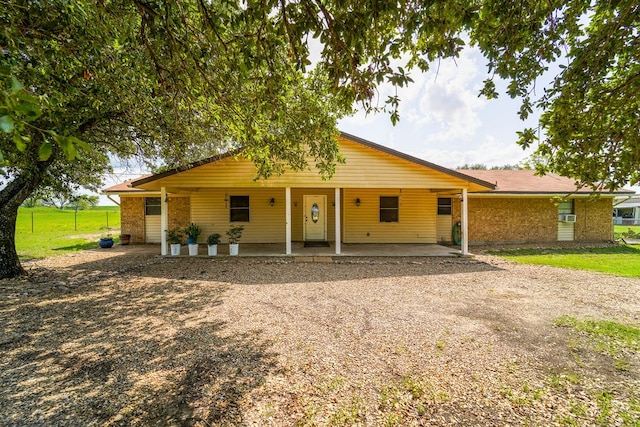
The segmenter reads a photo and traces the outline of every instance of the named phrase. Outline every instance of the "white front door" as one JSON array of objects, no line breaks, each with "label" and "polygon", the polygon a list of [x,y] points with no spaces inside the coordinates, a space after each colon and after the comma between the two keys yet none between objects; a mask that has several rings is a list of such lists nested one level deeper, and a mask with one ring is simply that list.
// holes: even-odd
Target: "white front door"
[{"label": "white front door", "polygon": [[304,201],[303,205],[304,211],[304,241],[326,241],[327,218],[326,207],[326,195],[304,195]]}]

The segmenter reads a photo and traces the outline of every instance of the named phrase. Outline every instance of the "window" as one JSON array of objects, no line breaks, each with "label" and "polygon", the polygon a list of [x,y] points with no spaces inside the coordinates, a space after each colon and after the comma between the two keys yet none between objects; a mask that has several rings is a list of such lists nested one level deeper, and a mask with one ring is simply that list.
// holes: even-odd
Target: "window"
[{"label": "window", "polygon": [[159,197],[149,197],[145,198],[145,215],[161,215],[161,198]]},{"label": "window", "polygon": [[396,196],[380,196],[380,222],[399,222],[399,217],[398,213],[399,209],[399,198]]},{"label": "window", "polygon": [[567,201],[563,201],[558,204],[558,213],[561,214],[574,214],[574,202],[573,200],[569,200]]},{"label": "window", "polygon": [[230,196],[230,222],[249,222],[249,196]]},{"label": "window", "polygon": [[437,210],[438,215],[451,215],[452,211],[452,199],[450,198],[438,198],[438,212]]}]

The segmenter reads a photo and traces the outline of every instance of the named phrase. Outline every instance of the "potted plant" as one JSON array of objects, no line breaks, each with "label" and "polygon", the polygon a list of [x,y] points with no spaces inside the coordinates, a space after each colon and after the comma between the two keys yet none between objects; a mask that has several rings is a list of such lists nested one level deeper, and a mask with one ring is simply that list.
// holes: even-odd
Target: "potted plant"
[{"label": "potted plant", "polygon": [[167,235],[167,241],[170,245],[171,251],[171,256],[176,256],[180,255],[182,235],[180,230],[178,228],[174,228],[166,231]]},{"label": "potted plant", "polygon": [[212,233],[214,234],[210,234],[207,238],[208,250],[208,255],[211,256],[216,256],[217,254],[217,249],[219,242],[220,244],[220,239],[221,235],[218,233]]},{"label": "potted plant", "polygon": [[244,226],[240,225],[241,226],[232,226],[226,231],[228,237],[229,249],[229,254],[233,256],[237,256],[239,251],[239,241],[242,235],[243,229],[244,231]]},{"label": "potted plant", "polygon": [[102,248],[110,248],[113,246],[114,242],[113,238],[111,235],[111,229],[107,227],[107,232],[106,236],[100,238],[99,243],[99,247]]},{"label": "potted plant", "polygon": [[120,244],[123,245],[129,245],[130,243],[131,235],[129,234],[121,234],[120,237]]},{"label": "potted plant", "polygon": [[108,237],[101,237],[99,241],[99,244],[100,248],[110,248],[113,246],[114,242],[113,238],[110,236],[106,236]]},{"label": "potted plant", "polygon": [[198,254],[198,247],[197,240],[200,234],[201,234],[201,230],[199,226],[193,223],[192,223],[184,229],[184,233],[187,237],[187,242],[190,256],[194,256]]}]

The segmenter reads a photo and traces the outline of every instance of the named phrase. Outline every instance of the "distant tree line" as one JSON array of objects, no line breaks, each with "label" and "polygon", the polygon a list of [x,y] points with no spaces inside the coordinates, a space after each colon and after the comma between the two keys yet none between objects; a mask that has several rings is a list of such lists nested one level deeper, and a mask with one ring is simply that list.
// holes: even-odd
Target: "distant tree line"
[{"label": "distant tree line", "polygon": [[494,166],[488,167],[487,165],[479,163],[469,164],[465,163],[464,165],[456,167],[456,169],[463,170],[532,170],[533,168],[530,164],[526,163],[518,164],[507,164],[499,166]]},{"label": "distant tree line", "polygon": [[96,206],[99,201],[99,197],[94,195],[61,193],[53,192],[48,192],[41,194],[35,194],[25,200],[22,205],[24,207],[30,208],[42,206],[55,207],[62,210],[62,209],[69,208],[81,210],[86,210]]}]

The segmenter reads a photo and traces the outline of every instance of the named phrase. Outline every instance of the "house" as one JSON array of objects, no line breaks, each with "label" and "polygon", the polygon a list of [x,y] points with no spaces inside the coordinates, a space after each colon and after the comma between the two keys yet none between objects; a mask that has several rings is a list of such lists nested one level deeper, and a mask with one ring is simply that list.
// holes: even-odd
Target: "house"
[{"label": "house", "polygon": [[328,241],[339,255],[343,244],[386,243],[434,244],[451,242],[459,236],[462,254],[468,253],[468,244],[531,242],[554,242],[559,240],[606,241],[612,238],[612,204],[613,196],[630,192],[601,193],[595,199],[589,191],[576,189],[572,180],[554,175],[535,177],[532,171],[501,171],[451,170],[342,132],[337,140],[346,163],[337,165],[335,176],[324,181],[315,170],[291,172],[264,180],[255,180],[256,169],[250,161],[227,154],[201,161],[185,167],[143,177],[105,189],[104,194],[120,196],[122,233],[131,234],[132,243],[162,243],[162,255],[167,253],[165,230],[197,223],[203,230],[204,236],[214,232],[223,233],[232,223],[246,225],[242,241],[249,243],[282,243],[282,254],[292,254],[292,241]]},{"label": "house", "polygon": [[628,225],[633,226],[640,225],[640,197],[634,197],[630,195],[619,196],[621,195],[615,197],[613,208],[613,217],[614,225]]},{"label": "house", "polygon": [[613,240],[613,227],[611,214],[615,195],[634,194],[632,190],[622,190],[615,192],[600,192],[596,194],[589,188],[577,188],[574,180],[553,174],[536,176],[532,170],[465,170],[466,174],[495,184],[494,191],[469,194],[469,239],[475,244],[571,241],[595,242]]}]

